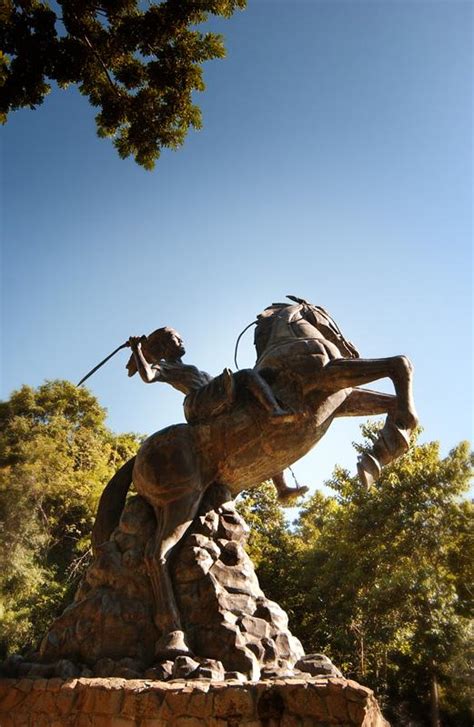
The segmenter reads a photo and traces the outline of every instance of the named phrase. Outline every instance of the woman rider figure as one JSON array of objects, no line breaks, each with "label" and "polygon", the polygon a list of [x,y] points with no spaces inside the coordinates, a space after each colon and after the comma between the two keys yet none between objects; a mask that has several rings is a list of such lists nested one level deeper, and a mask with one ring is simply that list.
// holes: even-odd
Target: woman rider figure
[{"label": "woman rider figure", "polygon": [[[165,327],[156,330],[147,337],[131,336],[128,341],[133,353],[127,364],[128,375],[133,376],[137,371],[145,383],[164,382],[185,394],[184,409],[186,420],[191,424],[217,415],[228,408],[234,400],[236,383],[244,387],[270,416],[279,417],[291,421],[296,415],[282,408],[276,399],[270,386],[260,374],[252,369],[243,369],[233,374],[228,368],[215,378],[193,366],[182,362],[185,350],[181,336],[173,328]],[[279,500],[285,502],[307,492],[308,488],[304,486],[288,487],[282,471],[271,478],[277,490]]]}]

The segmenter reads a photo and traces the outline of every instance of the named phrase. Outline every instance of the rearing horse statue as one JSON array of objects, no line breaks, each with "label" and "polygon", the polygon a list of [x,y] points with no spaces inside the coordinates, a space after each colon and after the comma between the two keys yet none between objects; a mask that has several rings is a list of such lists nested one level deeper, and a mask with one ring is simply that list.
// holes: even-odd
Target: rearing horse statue
[{"label": "rearing horse statue", "polygon": [[[196,515],[204,493],[212,483],[224,484],[234,496],[245,490],[273,477],[303,456],[318,442],[336,417],[387,414],[386,421],[372,450],[361,457],[358,463],[359,478],[369,487],[376,479],[382,467],[408,450],[411,432],[418,422],[412,395],[412,366],[405,356],[371,359],[361,359],[354,346],[346,340],[326,310],[289,295],[293,303],[272,304],[256,318],[255,343],[258,357],[254,371],[266,381],[279,405],[294,416],[272,416],[237,383],[233,404],[216,415],[193,423],[173,425],[150,436],[141,446],[136,456],[124,465],[106,487],[100,501],[93,533],[93,543],[95,547],[108,538],[118,521],[132,480],[136,490],[154,509],[157,524],[155,536],[146,557],[155,599],[155,621],[161,633],[156,649],[157,658],[168,658],[189,652],[174,595],[168,567],[170,556]],[[358,387],[385,377],[392,379],[395,395],[385,394]]]}]

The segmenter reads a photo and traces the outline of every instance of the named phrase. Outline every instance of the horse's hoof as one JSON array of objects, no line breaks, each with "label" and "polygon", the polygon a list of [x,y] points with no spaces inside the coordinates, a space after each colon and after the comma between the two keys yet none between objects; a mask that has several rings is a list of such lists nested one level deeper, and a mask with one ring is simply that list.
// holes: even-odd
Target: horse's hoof
[{"label": "horse's hoof", "polygon": [[184,632],[180,630],[174,630],[176,631],[169,632],[160,637],[160,638],[155,645],[155,657],[160,660],[173,659],[178,656],[192,656],[191,651],[186,641]]},{"label": "horse's hoof", "polygon": [[393,420],[390,417],[389,419],[396,427],[409,433],[410,433],[419,426],[419,419],[416,411],[411,407],[408,412],[399,413]]},{"label": "horse's hoof", "polygon": [[357,468],[359,479],[364,486],[368,488],[373,485],[380,475],[381,471],[381,467],[377,459],[368,453],[364,453],[359,459],[357,463]]},{"label": "horse's hoof", "polygon": [[410,444],[410,436],[409,431],[400,427],[388,418],[383,428],[381,431],[380,436],[390,457],[390,461],[396,457],[400,456],[408,451]]}]

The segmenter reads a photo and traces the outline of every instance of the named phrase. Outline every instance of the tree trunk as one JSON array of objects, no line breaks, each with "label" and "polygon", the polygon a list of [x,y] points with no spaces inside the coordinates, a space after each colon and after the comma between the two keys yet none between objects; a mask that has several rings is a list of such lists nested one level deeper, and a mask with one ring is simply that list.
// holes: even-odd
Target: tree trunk
[{"label": "tree trunk", "polygon": [[433,670],[431,674],[430,695],[430,727],[441,727],[440,717],[439,712],[439,702],[438,683],[435,671]]}]

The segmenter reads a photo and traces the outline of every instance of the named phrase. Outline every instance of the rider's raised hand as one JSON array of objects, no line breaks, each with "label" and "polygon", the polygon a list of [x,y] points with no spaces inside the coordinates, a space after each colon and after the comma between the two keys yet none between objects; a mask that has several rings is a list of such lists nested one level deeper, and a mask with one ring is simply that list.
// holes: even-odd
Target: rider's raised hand
[{"label": "rider's raised hand", "polygon": [[143,339],[143,336],[130,336],[128,340],[128,346],[134,351],[138,350],[139,344],[140,344],[142,339]]}]

